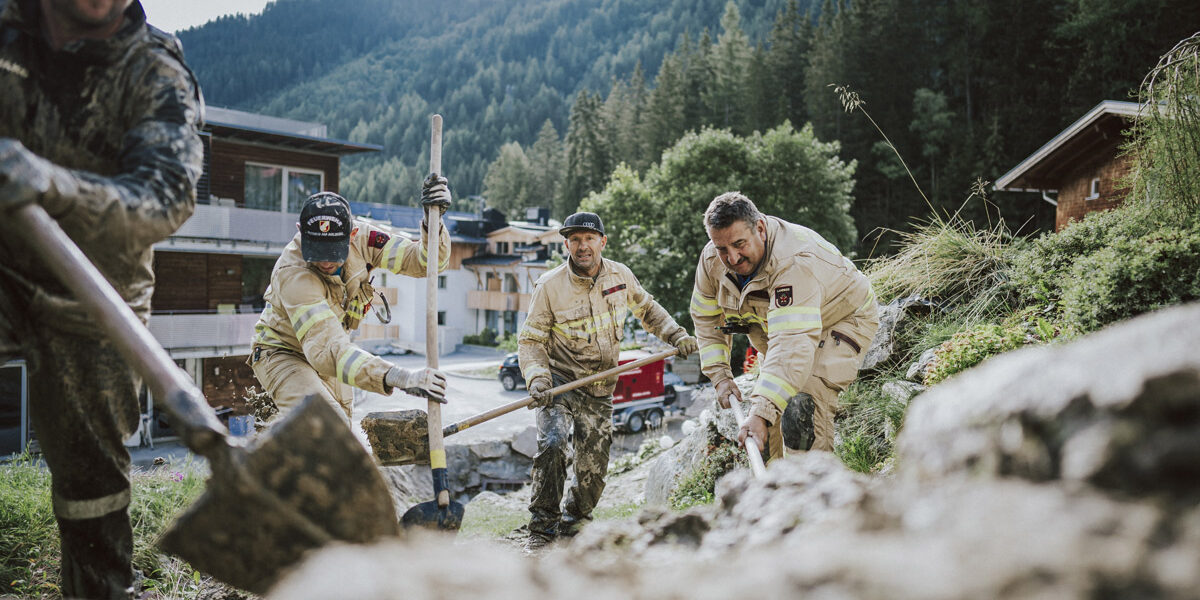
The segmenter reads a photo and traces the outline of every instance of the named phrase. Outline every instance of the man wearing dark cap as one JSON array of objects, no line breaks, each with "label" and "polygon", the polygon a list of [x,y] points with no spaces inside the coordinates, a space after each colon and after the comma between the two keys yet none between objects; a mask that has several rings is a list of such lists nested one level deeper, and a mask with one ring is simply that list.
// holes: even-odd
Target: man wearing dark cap
[{"label": "man wearing dark cap", "polygon": [[[647,330],[676,347],[682,357],[697,351],[697,342],[645,291],[627,266],[601,257],[607,238],[600,216],[582,211],[567,218],[561,229],[568,261],[542,275],[535,284],[528,315],[519,334],[519,361],[537,412],[538,449],[533,462],[533,485],[527,552],[534,553],[560,535],[572,535],[589,520],[604,488],[612,434],[612,394],[618,378],[612,377],[574,391],[551,397],[549,389],[617,366],[626,317],[632,312]],[[567,444],[573,432],[574,479],[564,507],[560,508],[566,476]]]},{"label": "man wearing dark cap", "polygon": [[[396,274],[424,277],[426,272],[426,245],[352,217],[348,202],[336,193],[322,192],[309,197],[300,213],[299,231],[277,261],[264,297],[267,303],[257,324],[249,362],[258,380],[283,415],[309,394],[319,394],[350,421],[352,400],[344,385],[390,396],[394,389],[444,402],[445,380],[443,373],[432,369],[405,370],[361,349],[350,341],[349,332],[357,329],[373,301],[372,271],[379,267]],[[445,178],[430,176],[423,187],[422,204],[437,207],[439,216],[449,206],[450,197]],[[448,264],[450,240],[446,228],[441,226],[439,272]],[[422,241],[428,229],[422,222]]]}]

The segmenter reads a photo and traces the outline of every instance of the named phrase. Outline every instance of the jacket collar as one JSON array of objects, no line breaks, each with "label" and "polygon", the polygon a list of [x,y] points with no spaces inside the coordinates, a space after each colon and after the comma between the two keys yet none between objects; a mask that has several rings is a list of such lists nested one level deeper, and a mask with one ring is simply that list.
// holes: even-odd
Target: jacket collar
[{"label": "jacket collar", "polygon": [[589,286],[606,276],[612,270],[608,261],[600,257],[601,263],[600,268],[595,278],[590,277],[577,274],[568,256],[567,262],[564,266],[570,280],[573,284],[583,286]]},{"label": "jacket collar", "polygon": [[[84,62],[101,64],[115,61],[127,50],[129,46],[146,34],[147,28],[146,15],[139,0],[134,0],[124,13],[124,22],[113,36],[100,40],[89,39],[72,41],[64,46],[59,52],[63,54],[74,56]],[[43,16],[39,0],[8,0],[0,17],[0,23],[7,27],[14,27],[42,44],[50,52],[49,43],[42,31],[42,22]]]}]

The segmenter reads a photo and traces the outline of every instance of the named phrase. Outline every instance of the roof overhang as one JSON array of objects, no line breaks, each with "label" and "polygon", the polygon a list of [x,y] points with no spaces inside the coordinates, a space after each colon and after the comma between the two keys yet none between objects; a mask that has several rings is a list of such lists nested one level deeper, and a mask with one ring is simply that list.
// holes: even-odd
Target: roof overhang
[{"label": "roof overhang", "polygon": [[1077,159],[1119,142],[1128,126],[1141,112],[1144,106],[1139,103],[1107,100],[1100,103],[1008,172],[996,180],[994,188],[1001,191],[1030,191],[1035,192],[1056,191],[1067,171],[1078,164]]},{"label": "roof overhang", "polygon": [[383,150],[382,146],[370,144],[363,144],[340,140],[274,131],[210,120],[206,124],[206,128],[211,132],[214,138],[218,139],[288,148],[293,150],[342,156],[367,152],[377,152]]}]

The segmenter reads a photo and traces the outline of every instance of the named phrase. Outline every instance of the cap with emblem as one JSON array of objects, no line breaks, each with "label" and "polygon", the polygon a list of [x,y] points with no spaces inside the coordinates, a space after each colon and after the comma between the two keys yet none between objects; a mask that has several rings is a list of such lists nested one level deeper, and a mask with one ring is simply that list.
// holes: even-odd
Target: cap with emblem
[{"label": "cap with emblem", "polygon": [[308,197],[300,213],[301,248],[302,256],[306,262],[344,262],[348,254],[352,222],[348,202],[338,194],[330,192],[321,192]]},{"label": "cap with emblem", "polygon": [[559,231],[562,236],[567,237],[573,232],[579,230],[591,230],[605,236],[604,226],[600,218],[597,214],[588,212],[578,212],[567,217]]}]

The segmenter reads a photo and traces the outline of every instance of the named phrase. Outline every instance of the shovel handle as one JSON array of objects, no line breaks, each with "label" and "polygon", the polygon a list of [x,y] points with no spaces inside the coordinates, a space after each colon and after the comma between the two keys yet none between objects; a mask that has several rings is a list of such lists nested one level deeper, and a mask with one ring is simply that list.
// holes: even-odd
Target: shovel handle
[{"label": "shovel handle", "polygon": [[[427,366],[434,369],[438,368],[437,291],[441,218],[432,206],[426,209],[425,217],[427,228],[426,303],[426,348]],[[441,403],[431,399],[427,402],[427,417],[429,425],[429,440],[431,465],[436,499],[439,507],[446,508],[449,504],[448,476],[441,422]],[[431,143],[430,172],[441,175],[442,117],[438,113],[431,116]]]},{"label": "shovel handle", "polygon": [[[758,440],[752,436],[748,435],[744,444],[744,448],[747,453],[752,472],[755,478],[761,478],[765,476],[765,466],[761,454],[761,448],[758,447]],[[739,428],[743,425],[746,419],[739,401],[735,396],[731,394],[729,400],[731,407],[733,411]]]},{"label": "shovel handle", "polygon": [[[552,396],[583,387],[597,381],[664,359],[677,353],[676,349],[662,351],[629,363],[623,364],[608,370],[579,379],[551,389],[547,392]],[[533,403],[534,399],[528,396],[520,400],[509,403],[450,425],[442,430],[444,436],[453,434],[503,415],[528,406]]]},{"label": "shovel handle", "polygon": [[106,279],[62,229],[39,205],[29,204],[15,211],[19,231],[26,241],[40,253],[49,268],[80,302],[100,328],[113,343],[127,364],[145,380],[156,400],[172,418],[172,424],[188,447],[202,456],[211,457],[211,453],[225,445],[226,430],[191,379],[179,368]]}]

